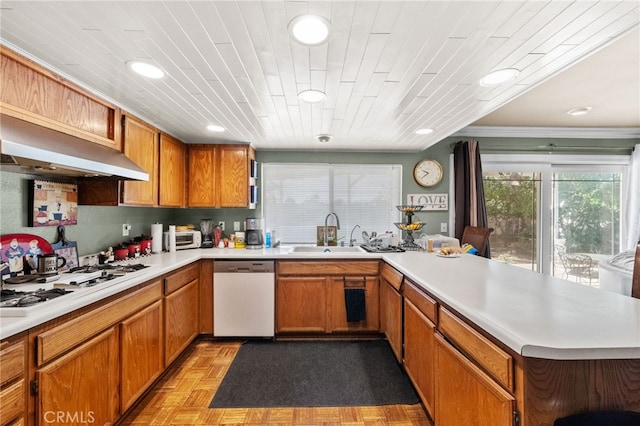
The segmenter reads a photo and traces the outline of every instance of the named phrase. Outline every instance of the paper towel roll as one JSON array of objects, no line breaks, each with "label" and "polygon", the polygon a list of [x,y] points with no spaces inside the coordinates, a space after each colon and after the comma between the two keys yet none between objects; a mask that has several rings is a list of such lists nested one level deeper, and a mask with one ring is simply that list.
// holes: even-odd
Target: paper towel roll
[{"label": "paper towel roll", "polygon": [[152,247],[152,253],[161,253],[163,244],[163,224],[156,223],[151,225]]},{"label": "paper towel roll", "polygon": [[176,226],[174,225],[169,225],[169,252],[175,252],[176,250]]}]

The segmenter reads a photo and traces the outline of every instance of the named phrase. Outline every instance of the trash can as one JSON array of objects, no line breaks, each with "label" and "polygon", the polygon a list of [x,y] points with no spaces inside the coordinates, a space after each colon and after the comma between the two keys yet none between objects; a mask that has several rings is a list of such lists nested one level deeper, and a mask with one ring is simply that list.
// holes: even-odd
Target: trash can
[{"label": "trash can", "polygon": [[640,413],[627,411],[597,411],[595,412],[586,412],[572,415],[559,419],[554,422],[554,426],[640,426]]},{"label": "trash can", "polygon": [[608,259],[604,260],[599,263],[599,272],[600,288],[605,290],[631,296],[631,290],[635,251],[624,251]]}]

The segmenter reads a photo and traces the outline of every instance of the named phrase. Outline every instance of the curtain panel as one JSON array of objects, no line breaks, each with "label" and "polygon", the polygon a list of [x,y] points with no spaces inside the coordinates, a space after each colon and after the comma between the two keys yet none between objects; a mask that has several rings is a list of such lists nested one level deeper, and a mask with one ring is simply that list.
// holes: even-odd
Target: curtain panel
[{"label": "curtain panel", "polygon": [[635,250],[637,244],[640,240],[640,144],[636,144],[630,158],[628,173],[628,181],[625,212],[624,219],[626,223],[627,235],[624,244],[624,249],[629,250]]},{"label": "curtain panel", "polygon": [[[481,161],[478,142],[474,140],[457,142],[453,150],[454,160],[455,224],[455,237],[461,239],[465,226],[488,227],[488,222],[483,184]],[[485,253],[479,253],[485,257],[490,258],[490,248],[488,244]]]}]

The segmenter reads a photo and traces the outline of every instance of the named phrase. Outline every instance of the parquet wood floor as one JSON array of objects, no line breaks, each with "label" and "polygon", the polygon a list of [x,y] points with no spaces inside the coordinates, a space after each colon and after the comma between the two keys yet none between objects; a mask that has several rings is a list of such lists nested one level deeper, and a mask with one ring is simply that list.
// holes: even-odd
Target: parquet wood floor
[{"label": "parquet wood floor", "polygon": [[433,426],[421,404],[356,407],[261,408],[208,409],[208,406],[217,388],[220,384],[240,346],[239,342],[221,342],[205,339],[194,342],[147,394],[121,421],[119,425],[298,425],[350,425],[412,425]]}]

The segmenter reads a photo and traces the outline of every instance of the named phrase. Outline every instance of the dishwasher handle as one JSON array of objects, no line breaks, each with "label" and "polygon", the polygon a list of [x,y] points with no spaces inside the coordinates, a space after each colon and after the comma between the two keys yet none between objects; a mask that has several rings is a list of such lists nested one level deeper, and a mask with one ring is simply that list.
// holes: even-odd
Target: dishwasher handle
[{"label": "dishwasher handle", "polygon": [[214,273],[273,273],[275,269],[274,261],[248,261],[244,260],[240,261],[226,261],[214,261]]}]

